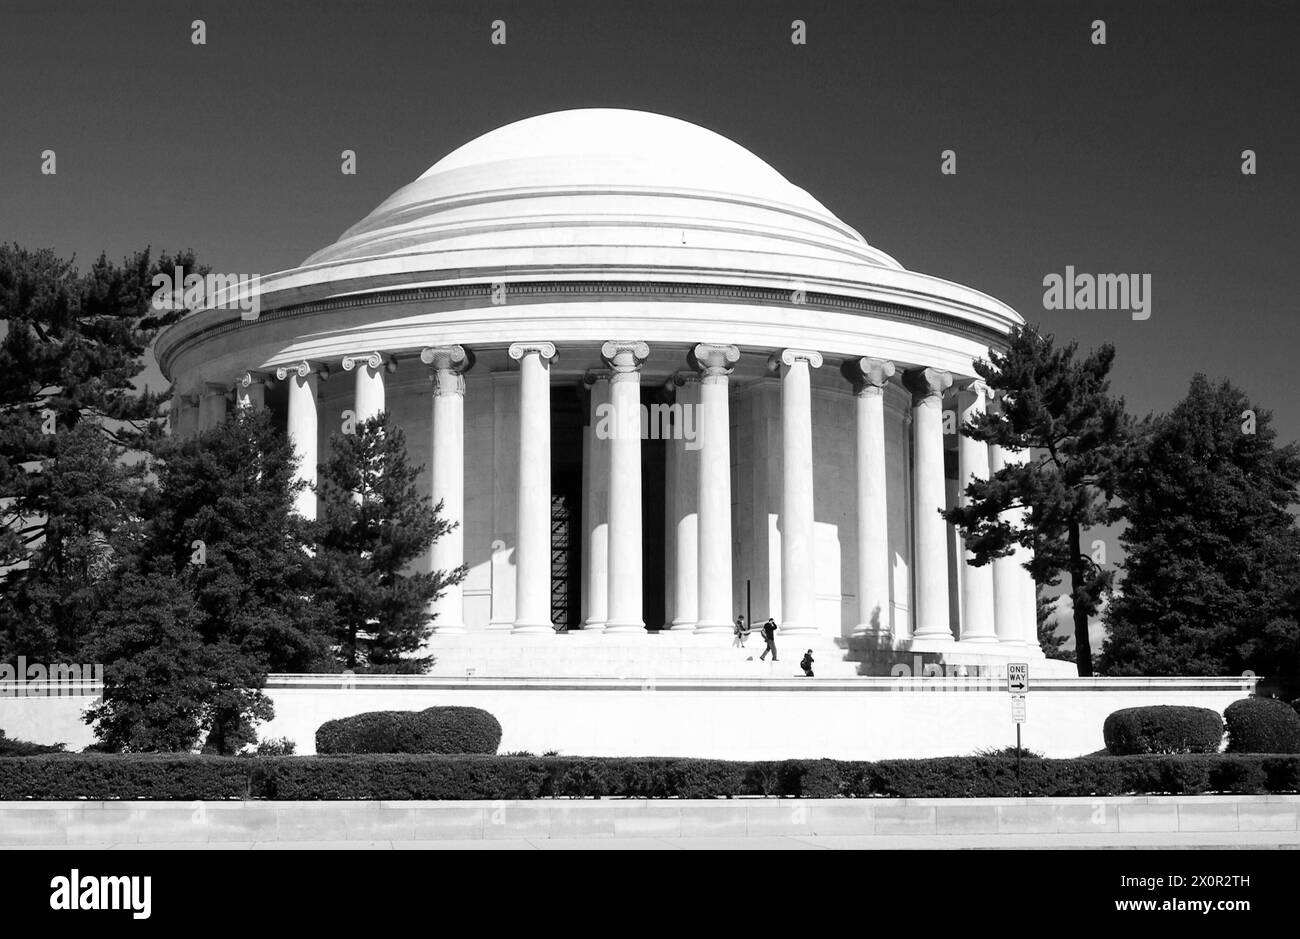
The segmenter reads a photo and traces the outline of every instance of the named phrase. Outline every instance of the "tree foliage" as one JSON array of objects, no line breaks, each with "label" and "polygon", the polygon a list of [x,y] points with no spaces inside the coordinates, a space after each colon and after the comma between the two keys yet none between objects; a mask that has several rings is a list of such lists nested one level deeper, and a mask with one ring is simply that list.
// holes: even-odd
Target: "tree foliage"
[{"label": "tree foliage", "polygon": [[412,572],[410,568],[452,525],[416,484],[420,469],[409,464],[403,431],[384,413],[358,424],[354,432],[332,435],[329,457],[322,466],[318,487],[318,520],[312,528],[318,600],[329,604],[332,611],[334,640],[341,664],[349,669],[388,672],[422,672],[430,659],[418,654],[433,627],[430,603],[465,575],[465,570]]},{"label": "tree foliage", "polygon": [[253,723],[273,716],[262,690],[268,671],[313,671],[329,660],[325,624],[330,608],[312,602],[312,572],[304,524],[292,511],[294,495],[304,483],[294,480],[295,459],[288,438],[274,428],[268,412],[241,412],[210,430],[159,448],[158,488],[145,503],[145,520],[129,546],[97,624],[94,651],[105,667],[104,703],[89,715],[104,746],[117,750],[191,749],[201,741],[208,750],[229,754],[254,741]]},{"label": "tree foliage", "polygon": [[52,661],[77,657],[95,586],[112,565],[114,535],[137,510],[144,479],[143,452],[162,437],[161,396],[135,387],[145,349],[158,328],[173,316],[157,317],[150,307],[153,275],[178,264],[196,268],[192,253],[154,255],[146,248],[117,264],[101,255],[85,275],[48,249],[29,250],[16,245],[0,245],[0,320],[5,321],[0,356],[0,658],[11,659],[20,654]]},{"label": "tree foliage", "polygon": [[1248,669],[1271,676],[1296,678],[1300,583],[1300,535],[1292,512],[1300,501],[1300,447],[1278,445],[1270,413],[1255,407],[1244,393],[1226,381],[1214,382],[1199,374],[1193,378],[1186,396],[1169,414],[1148,418],[1118,490],[1127,526],[1119,538],[1126,549],[1122,586],[1107,609],[1103,668],[1111,675],[1229,675]]},{"label": "tree foliage", "polygon": [[[1085,356],[1078,355],[1076,342],[1057,347],[1053,337],[1028,326],[1014,329],[1005,350],[991,350],[989,361],[977,361],[975,370],[999,396],[1000,404],[961,428],[963,434],[1010,450],[1029,450],[1027,463],[1008,463],[986,480],[974,480],[966,487],[967,503],[944,512],[945,518],[959,526],[976,566],[1010,554],[1018,543],[1034,550],[1027,567],[1037,584],[1055,586],[1064,573],[1070,576],[1079,675],[1092,675],[1088,620],[1096,613],[1114,575],[1081,550],[1084,530],[1111,522],[1116,515],[1113,500],[1132,431],[1121,399],[1110,395],[1108,377],[1115,351],[1108,344]],[[1023,524],[1013,524],[1008,509],[1026,509]]]}]

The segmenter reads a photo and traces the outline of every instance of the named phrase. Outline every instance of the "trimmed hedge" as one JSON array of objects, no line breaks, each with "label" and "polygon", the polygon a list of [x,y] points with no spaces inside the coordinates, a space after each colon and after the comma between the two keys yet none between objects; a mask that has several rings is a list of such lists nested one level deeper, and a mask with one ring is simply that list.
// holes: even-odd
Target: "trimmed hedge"
[{"label": "trimmed hedge", "polygon": [[1107,750],[1114,755],[1197,753],[1217,753],[1223,741],[1224,721],[1217,712],[1211,709],[1191,706],[1143,706],[1118,710],[1107,717],[1103,726],[1103,736]]},{"label": "trimmed hedge", "polygon": [[316,750],[321,754],[495,754],[500,743],[502,728],[494,716],[486,711],[475,707],[441,706],[418,711],[385,711],[367,712],[326,722],[316,731]]},{"label": "trimmed hedge", "polygon": [[[806,798],[863,797],[917,798],[1004,797],[1017,794],[1015,760],[1001,757],[964,757],[866,762],[829,760],[743,761],[661,758],[610,758],[387,754],[241,759],[231,757],[84,754],[19,757],[0,761],[0,799],[134,799],[179,800],[248,798],[278,800],[503,800],[546,798],[622,797],[643,799],[766,796]],[[1300,792],[1300,756],[1272,755],[1184,754],[1022,760],[1021,784],[1024,796],[1104,796],[1138,794],[1167,794]]]},{"label": "trimmed hedge", "polygon": [[1289,705],[1278,699],[1253,697],[1234,701],[1225,711],[1228,739],[1227,751],[1231,753],[1300,753],[1300,715]]},{"label": "trimmed hedge", "polygon": [[245,799],[250,795],[250,760],[208,755],[81,753],[0,759],[0,800],[38,799],[47,800],[198,800]]}]

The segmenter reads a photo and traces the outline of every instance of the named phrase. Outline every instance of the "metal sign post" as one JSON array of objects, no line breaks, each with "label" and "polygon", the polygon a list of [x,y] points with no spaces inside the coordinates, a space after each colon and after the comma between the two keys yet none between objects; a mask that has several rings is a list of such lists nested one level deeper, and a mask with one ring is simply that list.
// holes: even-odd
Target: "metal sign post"
[{"label": "metal sign post", "polygon": [[1027,696],[1029,684],[1027,663],[1008,663],[1007,689],[1011,697],[1013,721],[1016,727],[1016,764],[1017,798],[1022,797],[1021,772],[1021,725],[1027,720]]}]

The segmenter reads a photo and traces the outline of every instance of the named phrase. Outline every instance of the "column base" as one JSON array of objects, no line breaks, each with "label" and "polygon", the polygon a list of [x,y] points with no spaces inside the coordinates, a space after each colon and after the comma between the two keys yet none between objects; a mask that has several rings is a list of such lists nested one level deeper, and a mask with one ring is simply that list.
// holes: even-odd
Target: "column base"
[{"label": "column base", "polygon": [[965,644],[987,644],[989,645],[1000,644],[1000,641],[995,634],[987,634],[989,635],[961,636],[959,642]]},{"label": "column base", "polygon": [[586,632],[591,632],[595,633],[602,632],[605,628],[607,624],[603,621],[593,621],[586,621],[581,627],[581,631]]},{"label": "column base", "polygon": [[734,630],[734,624],[730,622],[712,622],[702,621],[695,624],[693,631],[696,634],[731,634]]},{"label": "column base", "polygon": [[697,621],[675,621],[663,627],[667,631],[671,631],[683,633],[688,633],[694,631],[697,627]]},{"label": "column base", "polygon": [[913,634],[907,648],[911,652],[951,652],[956,650],[958,643],[950,633],[932,633],[928,634]]},{"label": "column base", "polygon": [[816,627],[809,625],[785,625],[778,622],[778,626],[777,635],[778,639],[782,636],[811,635],[818,635],[819,633]]},{"label": "column base", "polygon": [[644,633],[646,629],[644,622],[607,622],[604,626],[604,632],[608,634],[621,634]]},{"label": "column base", "polygon": [[550,634],[554,636],[555,632],[553,624],[548,622],[542,623],[530,623],[516,622],[511,629],[511,634],[540,635]]}]

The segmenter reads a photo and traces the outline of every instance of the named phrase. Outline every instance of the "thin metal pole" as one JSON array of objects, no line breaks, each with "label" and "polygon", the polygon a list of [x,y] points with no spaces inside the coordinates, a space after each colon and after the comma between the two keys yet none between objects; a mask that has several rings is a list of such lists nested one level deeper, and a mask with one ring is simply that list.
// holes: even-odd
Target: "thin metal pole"
[{"label": "thin metal pole", "polygon": [[1017,721],[1016,728],[1016,735],[1017,739],[1016,748],[1016,767],[1017,789],[1017,798],[1022,797],[1021,778],[1021,724]]},{"label": "thin metal pole", "polygon": [[751,580],[747,578],[746,583],[746,624],[752,626],[751,597]]}]

